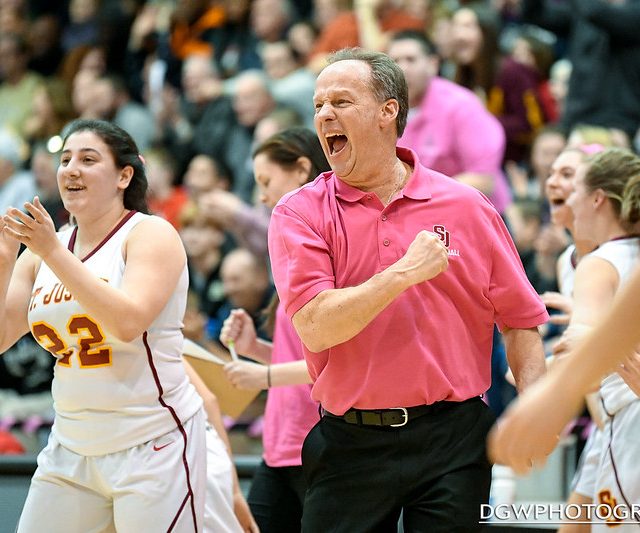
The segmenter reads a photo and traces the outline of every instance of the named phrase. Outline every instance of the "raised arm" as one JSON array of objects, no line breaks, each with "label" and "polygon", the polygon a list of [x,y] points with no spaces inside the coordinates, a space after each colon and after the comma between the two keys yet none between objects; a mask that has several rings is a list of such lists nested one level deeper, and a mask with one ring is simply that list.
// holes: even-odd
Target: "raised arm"
[{"label": "raised arm", "polygon": [[[514,401],[492,431],[489,440],[489,452],[493,461],[512,466],[519,472],[526,472],[535,462],[542,463],[558,442],[558,435],[583,403],[583,398],[600,379],[630,356],[640,339],[640,330],[637,326],[640,315],[640,268],[637,268],[633,277],[614,300],[611,310],[606,312],[608,305],[601,306],[605,313],[596,325],[576,345],[569,356],[561,358],[552,366],[547,375]],[[576,272],[576,290],[581,293],[583,284],[590,285],[583,277],[590,276],[601,260],[594,265],[592,261],[599,258],[586,258],[581,261]],[[582,320],[590,320],[583,312],[577,316]],[[585,305],[576,301],[576,307]],[[599,276],[607,276],[600,272]]]},{"label": "raised arm", "polygon": [[31,216],[14,209],[10,210],[11,219],[8,223],[14,236],[34,253],[42,258],[61,281],[92,317],[97,320],[116,337],[124,342],[128,342],[140,336],[151,324],[165,306],[174,290],[186,263],[186,255],[178,234],[168,222],[156,217],[141,222],[131,231],[123,248],[125,269],[121,288],[112,287],[96,276],[56,238],[53,222],[37,198],[31,203],[24,204]]},{"label": "raised arm", "polygon": [[293,315],[293,323],[301,339],[310,351],[319,352],[351,339],[359,333],[402,292],[411,286],[421,282],[430,280],[445,270],[448,265],[447,249],[442,242],[435,234],[422,230],[415,238],[402,258],[389,267],[358,286],[338,289],[330,289],[320,292]]},{"label": "raised arm", "polygon": [[0,220],[0,353],[4,352],[29,330],[27,316],[28,308],[38,263],[37,259],[27,250],[16,260],[20,243],[11,236],[9,232],[4,230],[5,224],[4,220]]}]

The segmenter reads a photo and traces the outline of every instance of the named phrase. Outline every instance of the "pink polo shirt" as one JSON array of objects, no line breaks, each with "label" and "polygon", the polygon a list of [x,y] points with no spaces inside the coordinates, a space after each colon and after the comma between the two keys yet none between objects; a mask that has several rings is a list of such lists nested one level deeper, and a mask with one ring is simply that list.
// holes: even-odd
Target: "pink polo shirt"
[{"label": "pink polo shirt", "polygon": [[485,392],[490,384],[490,363],[493,326],[517,328],[537,327],[548,319],[545,307],[527,279],[514,245],[499,215],[487,199],[476,190],[418,164],[415,152],[398,148],[398,157],[414,166],[414,172],[399,197],[385,208],[374,194],[363,192],[344,183],[331,172],[323,173],[313,182],[285,196],[273,210],[269,232],[269,248],[274,278],[282,303],[290,317],[323,290],[356,286],[400,259],[418,232],[423,229],[437,233],[449,244],[449,269],[435,278],[409,288],[400,295],[353,339],[318,353],[303,350],[314,382],[312,397],[331,413],[341,414],[351,407],[366,409],[428,404],[442,400],[461,401]]},{"label": "pink polo shirt", "polygon": [[[301,465],[301,451],[303,442],[310,429],[320,420],[318,405],[311,397],[311,385],[274,387],[269,390],[266,404],[263,434],[263,457],[267,465],[271,467],[297,466]],[[277,308],[273,342],[272,363],[284,363],[304,360],[301,342],[290,320],[286,315],[282,305]]]},{"label": "pink polo shirt", "polygon": [[436,77],[431,80],[427,91],[419,107],[411,112],[403,135],[397,145],[415,150],[421,163],[427,167],[452,177],[463,172],[472,172],[492,175],[494,179],[494,188],[490,199],[501,214],[511,201],[511,193],[507,179],[501,167],[505,151],[505,132],[499,121],[486,108],[481,100],[472,92],[446,79]]}]

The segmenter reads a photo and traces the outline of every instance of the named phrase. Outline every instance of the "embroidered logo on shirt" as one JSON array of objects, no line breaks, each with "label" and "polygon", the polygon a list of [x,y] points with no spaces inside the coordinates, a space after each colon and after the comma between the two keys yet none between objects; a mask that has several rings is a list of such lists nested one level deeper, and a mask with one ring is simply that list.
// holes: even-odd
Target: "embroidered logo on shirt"
[{"label": "embroidered logo on shirt", "polygon": [[458,249],[454,249],[450,248],[451,235],[444,225],[433,225],[433,232],[441,239],[445,246],[448,250],[448,256],[460,256],[460,253]]}]

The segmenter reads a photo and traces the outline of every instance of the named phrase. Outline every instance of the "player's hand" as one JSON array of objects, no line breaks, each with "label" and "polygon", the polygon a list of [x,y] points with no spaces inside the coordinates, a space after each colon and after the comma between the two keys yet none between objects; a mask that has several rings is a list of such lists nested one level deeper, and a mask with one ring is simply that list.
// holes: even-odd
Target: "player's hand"
[{"label": "player's hand", "polygon": [[488,439],[488,453],[491,461],[510,466],[519,474],[524,474],[534,466],[538,467],[544,464],[548,455],[552,452],[558,442],[560,433],[582,405],[582,394],[569,394],[565,383],[555,378],[555,374],[552,370],[548,375],[533,384],[517,398],[512,403],[491,430]]},{"label": "player's hand", "polygon": [[13,265],[16,260],[20,246],[20,241],[12,234],[4,220],[4,216],[0,220],[0,262],[4,265]]},{"label": "player's hand", "polygon": [[233,497],[234,511],[235,515],[244,533],[259,533],[259,529],[247,503],[239,488],[234,491]]},{"label": "player's hand", "polygon": [[546,307],[559,310],[561,314],[554,314],[550,315],[550,323],[557,324],[565,325],[569,323],[572,311],[572,299],[558,292],[548,291],[541,295],[541,298]]},{"label": "player's hand", "polygon": [[29,248],[31,252],[39,256],[45,261],[52,251],[61,246],[60,242],[56,236],[55,226],[50,216],[41,203],[37,195],[32,202],[26,202],[24,206],[27,212],[27,214],[13,207],[9,208],[3,219],[5,225],[4,232]]},{"label": "player's hand", "polygon": [[403,273],[407,276],[407,281],[409,286],[431,279],[435,277],[448,268],[448,256],[447,249],[441,239],[433,233],[423,230],[418,233],[405,254],[395,265],[396,269]]},{"label": "player's hand", "polygon": [[268,372],[268,366],[256,363],[244,361],[234,361],[224,365],[224,371],[227,378],[235,387],[242,389],[268,389],[268,384],[267,374]]},{"label": "player's hand", "polygon": [[237,353],[245,355],[250,355],[256,352],[257,335],[253,321],[247,312],[243,309],[234,309],[224,322],[219,338],[222,344],[228,347],[229,341],[233,340]]}]

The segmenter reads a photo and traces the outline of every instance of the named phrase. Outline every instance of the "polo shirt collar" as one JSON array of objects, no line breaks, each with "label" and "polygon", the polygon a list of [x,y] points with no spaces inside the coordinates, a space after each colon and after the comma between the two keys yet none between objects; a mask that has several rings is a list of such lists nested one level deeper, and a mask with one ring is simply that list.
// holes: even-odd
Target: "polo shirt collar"
[{"label": "polo shirt collar", "polygon": [[400,147],[396,147],[396,155],[404,162],[410,164],[413,168],[413,172],[403,190],[403,196],[418,200],[426,200],[431,198],[430,184],[430,180],[428,172],[426,168],[422,166],[418,160],[417,154],[411,149]]},{"label": "polo shirt collar", "polygon": [[[396,151],[397,156],[403,161],[411,165],[414,170],[403,190],[403,196],[418,200],[431,199],[430,185],[430,180],[425,168],[420,165],[416,153],[412,150],[397,146]],[[336,196],[343,200],[350,202],[357,202],[370,193],[361,190],[347,184],[333,174],[335,186]]]}]

